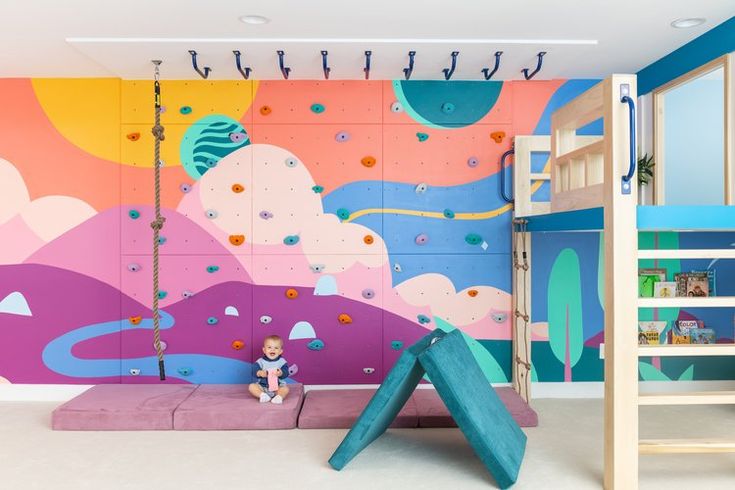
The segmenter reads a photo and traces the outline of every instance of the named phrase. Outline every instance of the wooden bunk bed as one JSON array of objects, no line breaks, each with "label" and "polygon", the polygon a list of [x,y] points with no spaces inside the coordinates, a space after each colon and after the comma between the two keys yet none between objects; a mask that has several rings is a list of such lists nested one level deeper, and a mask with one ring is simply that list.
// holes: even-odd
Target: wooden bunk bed
[{"label": "wooden bunk bed", "polygon": [[[697,307],[735,307],[735,297],[714,297],[638,298],[638,259],[735,258],[734,250],[638,250],[638,231],[735,231],[735,206],[637,206],[635,122],[636,75],[612,75],[552,114],[551,136],[517,136],[515,142],[515,206],[513,224],[514,262],[513,301],[514,321],[513,336],[515,359],[513,365],[513,386],[526,401],[530,400],[531,339],[530,232],[602,231],[604,235],[605,302],[604,307],[604,395],[604,488],[610,490],[633,490],[638,488],[638,454],[735,452],[735,440],[638,440],[638,406],[645,405],[710,404],[735,403],[735,392],[638,394],[638,357],[663,356],[735,356],[735,344],[693,345],[637,345],[638,308]],[[576,130],[602,117],[604,133],[601,137],[578,136]],[[543,172],[531,172],[531,152],[550,152],[550,158]],[[534,202],[531,195],[544,181],[550,181],[551,203]]]}]

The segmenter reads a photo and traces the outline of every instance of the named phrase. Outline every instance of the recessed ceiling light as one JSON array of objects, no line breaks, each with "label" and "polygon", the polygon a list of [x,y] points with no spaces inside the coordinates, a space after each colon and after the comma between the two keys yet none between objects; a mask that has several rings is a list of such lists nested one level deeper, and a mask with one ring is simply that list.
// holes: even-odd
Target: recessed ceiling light
[{"label": "recessed ceiling light", "polygon": [[255,25],[259,25],[269,23],[270,19],[266,17],[258,15],[244,15],[238,19],[244,23]]},{"label": "recessed ceiling light", "polygon": [[682,18],[680,19],[674,20],[671,24],[672,27],[682,29],[695,27],[702,24],[707,20],[704,18]]}]

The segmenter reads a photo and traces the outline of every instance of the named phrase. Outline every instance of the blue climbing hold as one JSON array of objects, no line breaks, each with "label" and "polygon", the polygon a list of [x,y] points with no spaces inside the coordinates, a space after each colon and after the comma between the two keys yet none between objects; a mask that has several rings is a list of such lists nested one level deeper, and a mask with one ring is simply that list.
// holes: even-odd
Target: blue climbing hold
[{"label": "blue climbing hold", "polygon": [[208,273],[214,273],[218,271],[219,271],[220,267],[216,265],[211,265],[206,267],[206,269]]},{"label": "blue climbing hold", "polygon": [[336,211],[336,215],[343,221],[349,219],[350,215],[350,211],[344,208],[340,208]]},{"label": "blue climbing hold", "polygon": [[177,372],[181,375],[184,376],[188,376],[192,374],[193,373],[193,369],[188,367],[180,367],[182,368],[178,368]]},{"label": "blue climbing hold", "polygon": [[467,244],[474,245],[479,245],[483,240],[481,236],[477,234],[473,233],[472,233],[465,235],[465,240]]},{"label": "blue climbing hold", "polygon": [[441,107],[441,111],[445,114],[452,114],[455,110],[455,108],[454,104],[449,102],[444,102]]},{"label": "blue climbing hold", "polygon": [[429,239],[428,235],[423,233],[418,235],[415,238],[415,243],[418,245],[424,245],[428,243]]},{"label": "blue climbing hold", "polygon": [[323,192],[324,191],[324,187],[320,185],[316,185],[312,187],[313,192],[317,193],[318,194]]},{"label": "blue climbing hold", "polygon": [[325,346],[324,342],[322,340],[318,339],[314,339],[307,344],[307,347],[309,350],[318,351],[322,350]]},{"label": "blue climbing hold", "polygon": [[445,209],[443,212],[444,217],[448,219],[454,219],[455,217],[455,213],[450,209]]},{"label": "blue climbing hold", "polygon": [[159,245],[161,245],[165,244],[167,240],[166,237],[162,236],[159,236],[158,241]]},{"label": "blue climbing hold", "polygon": [[290,246],[296,245],[299,241],[299,236],[295,235],[289,235],[284,238],[283,241],[284,244]]},{"label": "blue climbing hold", "polygon": [[131,219],[135,220],[139,218],[140,216],[140,212],[134,209],[131,209],[128,214]]},{"label": "blue climbing hold", "polygon": [[420,315],[417,315],[418,322],[421,324],[427,324],[431,322],[431,319],[427,316],[422,314],[418,314]]},{"label": "blue climbing hold", "polygon": [[311,105],[311,111],[317,114],[322,114],[325,110],[325,106],[319,103],[315,103]]},{"label": "blue climbing hold", "polygon": [[429,137],[429,135],[427,133],[417,132],[416,135],[418,139],[419,142],[423,142],[427,140]]},{"label": "blue climbing hold", "polygon": [[346,131],[339,131],[335,136],[335,140],[338,142],[344,142],[349,141],[350,138],[350,134]]},{"label": "blue climbing hold", "polygon": [[168,294],[166,291],[159,291],[158,294],[158,298],[161,299],[165,299]]},{"label": "blue climbing hold", "polygon": [[180,113],[183,115],[187,115],[191,113],[192,113],[192,108],[189,106],[182,106],[180,109]]},{"label": "blue climbing hold", "polygon": [[218,323],[218,319],[215,317],[210,317],[207,319],[207,323],[210,325],[215,325]]},{"label": "blue climbing hold", "polygon": [[505,313],[492,313],[491,316],[493,320],[497,323],[504,323],[507,319],[507,314]]},{"label": "blue climbing hold", "polygon": [[399,350],[403,347],[403,343],[404,342],[395,340],[391,342],[391,348],[394,350]]},{"label": "blue climbing hold", "polygon": [[205,163],[206,166],[211,169],[212,168],[216,167],[218,163],[218,161],[213,159],[208,159]]}]

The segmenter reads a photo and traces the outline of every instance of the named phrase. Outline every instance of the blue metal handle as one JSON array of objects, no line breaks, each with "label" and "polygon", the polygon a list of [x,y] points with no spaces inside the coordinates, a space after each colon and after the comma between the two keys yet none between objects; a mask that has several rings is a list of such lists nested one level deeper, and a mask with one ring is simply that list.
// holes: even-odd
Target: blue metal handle
[{"label": "blue metal handle", "polygon": [[630,96],[626,95],[621,98],[621,103],[627,103],[629,110],[630,143],[630,160],[628,173],[622,177],[622,188],[624,194],[630,194],[630,182],[636,170],[636,126],[635,103],[633,99]]}]

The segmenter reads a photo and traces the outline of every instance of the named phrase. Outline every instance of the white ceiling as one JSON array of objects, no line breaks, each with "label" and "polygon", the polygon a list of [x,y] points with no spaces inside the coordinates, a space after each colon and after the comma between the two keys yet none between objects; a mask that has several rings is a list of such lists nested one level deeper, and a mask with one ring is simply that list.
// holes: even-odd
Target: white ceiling
[{"label": "white ceiling", "polygon": [[[323,79],[320,50],[328,50],[332,79],[363,79],[364,50],[373,50],[371,79],[401,79],[409,50],[417,51],[412,79],[443,79],[442,69],[450,65],[450,52],[460,51],[454,79],[481,79],[480,68],[493,66],[493,52],[504,51],[501,67],[494,79],[520,79],[522,67],[535,68],[537,51],[548,51],[537,79],[564,78],[601,78],[613,72],[634,72],[735,15],[735,2],[728,0],[501,0],[366,0],[362,1],[296,0],[245,1],[239,0],[129,0],[114,2],[107,0],[0,0],[0,77],[83,77],[114,76],[129,79],[150,78],[152,71],[150,59],[163,59],[162,79],[199,78],[192,68],[188,49],[198,50],[201,66],[212,66],[211,79],[241,79],[235,67],[232,49],[243,51],[243,65],[253,67],[253,79],[281,79],[275,51],[282,48],[286,53],[286,65],[292,68],[291,79]],[[706,17],[706,24],[687,30],[672,29],[669,22],[681,17]],[[260,14],[272,20],[266,25],[246,25],[237,19],[246,14]]]}]

